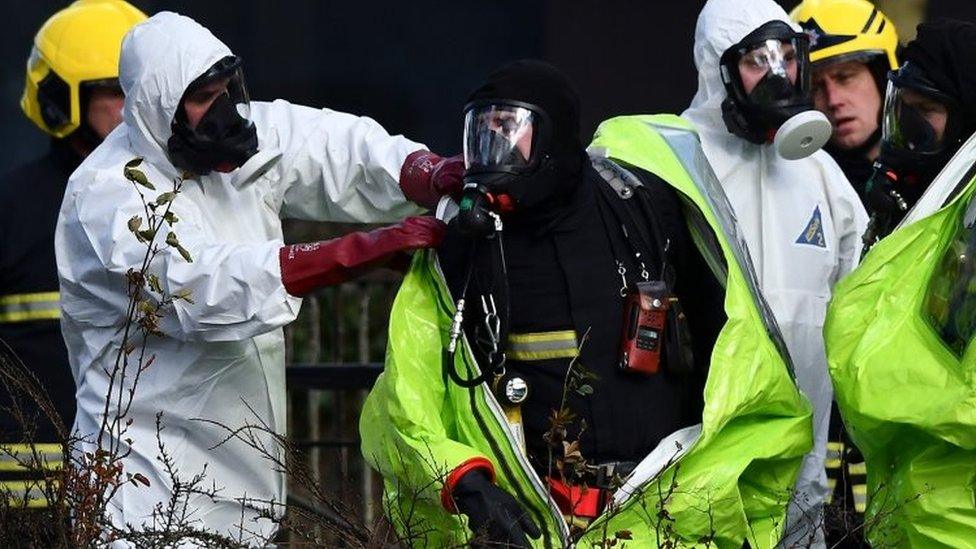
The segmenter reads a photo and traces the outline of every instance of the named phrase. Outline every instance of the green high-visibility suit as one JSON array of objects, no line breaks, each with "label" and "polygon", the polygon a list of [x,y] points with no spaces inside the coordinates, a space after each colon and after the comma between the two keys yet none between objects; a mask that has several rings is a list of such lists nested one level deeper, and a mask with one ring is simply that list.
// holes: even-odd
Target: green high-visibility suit
[{"label": "green high-visibility suit", "polygon": [[[662,441],[617,494],[611,511],[592,522],[578,542],[579,547],[593,546],[618,535],[632,538],[627,546],[652,547],[669,542],[684,546],[700,545],[709,539],[714,546],[740,549],[746,539],[755,548],[773,547],[783,532],[787,504],[802,458],[812,445],[810,404],[796,390],[779,333],[755,282],[728,205],[689,125],[673,115],[618,117],[600,125],[590,152],[652,172],[679,191],[692,235],[712,269],[726,286],[725,312],[728,318],[718,337],[711,358],[701,424],[680,431]],[[442,351],[448,343],[455,296],[450,296],[434,251],[416,256],[391,311],[386,369],[369,395],[360,422],[363,454],[384,475],[386,512],[409,545],[435,547],[461,543],[470,536],[463,516],[445,512],[439,494],[448,472],[472,458],[487,458],[494,466],[498,485],[513,495],[544,532],[536,547],[560,547],[567,544],[567,524],[519,447],[502,409],[485,385],[468,390],[452,383],[442,371]],[[479,371],[465,341],[453,365],[468,379]]]},{"label": "green high-visibility suit", "polygon": [[858,268],[836,286],[825,325],[828,362],[838,404],[853,440],[864,455],[867,472],[866,492],[855,496],[868,497],[865,527],[867,537],[875,547],[976,547],[976,355],[970,342],[976,326],[976,200],[976,182],[970,170],[963,178],[954,199],[930,215],[900,229],[874,246]]}]

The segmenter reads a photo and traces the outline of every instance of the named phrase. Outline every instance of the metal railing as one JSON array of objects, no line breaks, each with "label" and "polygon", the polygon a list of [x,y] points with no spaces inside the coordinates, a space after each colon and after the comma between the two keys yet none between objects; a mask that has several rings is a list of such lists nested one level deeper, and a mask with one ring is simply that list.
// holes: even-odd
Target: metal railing
[{"label": "metal railing", "polygon": [[[365,279],[320,291],[306,298],[299,316],[285,331],[286,341],[289,439],[306,461],[305,465],[318,483],[353,508],[366,525],[372,525],[378,514],[382,482],[361,456],[358,429],[359,414],[366,395],[381,371],[386,344],[387,323],[392,302],[399,284],[399,277],[389,273],[378,272]],[[290,491],[301,498],[301,487],[289,486]]]}]

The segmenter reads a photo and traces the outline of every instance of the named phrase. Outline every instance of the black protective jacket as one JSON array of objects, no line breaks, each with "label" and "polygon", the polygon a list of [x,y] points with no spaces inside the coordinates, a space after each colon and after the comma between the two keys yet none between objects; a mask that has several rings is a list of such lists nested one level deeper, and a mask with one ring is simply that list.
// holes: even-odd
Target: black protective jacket
[{"label": "black protective jacket", "polygon": [[[691,241],[676,193],[667,184],[646,172],[630,168],[642,181],[660,231],[669,242],[667,255],[676,271],[675,290],[687,314],[695,355],[694,373],[677,375],[664,372],[648,377],[618,370],[624,301],[620,293],[622,283],[616,261],[624,262],[628,282],[638,282],[641,271],[633,254],[634,244],[644,251],[645,266],[653,277],[660,271],[662,245],[652,244],[650,221],[634,200],[624,201],[618,197],[588,162],[569,196],[547,203],[545,212],[508,219],[503,230],[505,275],[490,244],[480,243],[474,252],[475,264],[469,286],[465,330],[470,342],[485,340],[479,331],[483,317],[477,295],[490,289],[496,300],[509,303],[507,331],[509,335],[573,330],[581,346],[578,362],[595,377],[585,382],[594,389],[590,395],[566,389],[566,375],[572,358],[506,361],[506,370],[521,375],[529,384],[529,396],[521,407],[527,449],[531,462],[541,474],[546,475],[550,456],[544,435],[550,428],[550,416],[566,396],[566,406],[575,416],[568,429],[567,441],[579,440],[583,457],[591,464],[641,461],[667,434],[701,421],[703,388],[711,349],[724,321],[724,292]],[[438,254],[453,296],[460,296],[473,244],[459,235],[453,223]],[[624,236],[618,218],[627,220],[629,239]],[[476,357],[483,364],[483,355],[474,344]],[[504,318],[505,303],[496,303]]]},{"label": "black protective jacket", "polygon": [[867,207],[866,185],[873,174],[874,161],[868,158],[867,153],[880,142],[880,129],[865,144],[852,150],[845,150],[828,145],[823,148],[835,161],[841,169],[861,200],[861,203]]},{"label": "black protective jacket", "polygon": [[[0,178],[0,199],[4,212],[0,219],[0,337],[37,379],[55,405],[65,427],[70,430],[75,414],[75,387],[59,325],[58,280],[54,249],[54,232],[66,182],[81,160],[65,141],[55,141],[44,157],[13,170]],[[11,403],[9,391],[0,383],[0,441],[15,442],[24,440],[20,423],[8,409]],[[31,442],[57,442],[53,425],[40,413],[31,398],[19,398],[19,402],[37,430]]]}]

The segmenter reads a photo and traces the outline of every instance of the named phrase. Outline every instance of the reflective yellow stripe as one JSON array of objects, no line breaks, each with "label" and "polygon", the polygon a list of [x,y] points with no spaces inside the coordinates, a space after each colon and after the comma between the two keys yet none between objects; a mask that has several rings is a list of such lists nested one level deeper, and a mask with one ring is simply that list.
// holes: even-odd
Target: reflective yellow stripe
[{"label": "reflective yellow stripe", "polygon": [[841,442],[828,442],[827,445],[825,460],[825,469],[839,469],[841,466],[841,459],[844,449],[844,444]]},{"label": "reflective yellow stripe", "polygon": [[0,306],[15,304],[33,303],[42,302],[47,302],[51,301],[56,302],[59,300],[59,292],[55,291],[53,292],[45,292],[18,294],[13,294],[2,296],[0,296]]},{"label": "reflective yellow stripe", "polygon": [[533,361],[554,359],[561,358],[573,358],[577,356],[576,348],[570,349],[547,351],[511,351],[507,353],[509,359],[522,361]]},{"label": "reflective yellow stripe", "polygon": [[[61,469],[63,462],[62,445],[46,443],[33,445],[25,444],[8,444],[0,445],[0,471],[4,472],[19,471],[28,471],[35,468],[49,471]],[[34,456],[35,452],[40,463],[34,463]]]},{"label": "reflective yellow stripe", "polygon": [[836,479],[827,478],[828,491],[824,502],[828,505],[832,503],[834,491],[837,483]]},{"label": "reflective yellow stripe", "polygon": [[39,292],[35,293],[13,294],[0,296],[0,323],[22,322],[40,320],[55,320],[60,318],[59,297],[59,292]]},{"label": "reflective yellow stripe", "polygon": [[[27,508],[42,508],[48,506],[48,500],[45,493],[43,484],[36,481],[0,481],[0,500],[9,497],[7,508],[16,508],[25,506],[25,498]],[[52,485],[55,485],[52,480]]]},{"label": "reflective yellow stripe", "polygon": [[515,334],[509,334],[507,355],[509,359],[524,361],[544,360],[559,358],[572,358],[577,356],[578,350],[575,331],[571,330]]},{"label": "reflective yellow stripe", "polygon": [[6,443],[0,445],[0,451],[7,453],[29,453],[35,450],[39,453],[48,454],[61,454],[62,445],[55,443],[37,443],[33,444],[23,443]]},{"label": "reflective yellow stripe", "polygon": [[564,331],[543,332],[518,334],[514,333],[509,335],[509,343],[531,343],[557,341],[565,341],[572,342],[575,346],[576,338],[575,331],[571,330],[562,330]]},{"label": "reflective yellow stripe", "polygon": [[855,511],[859,513],[864,513],[866,509],[867,499],[867,486],[862,484],[852,486],[852,491],[854,498],[854,503]]},{"label": "reflective yellow stripe", "polygon": [[0,323],[6,323],[21,322],[39,320],[57,320],[61,318],[60,309],[44,309],[46,310],[28,311],[22,311],[0,312]]},{"label": "reflective yellow stripe", "polygon": [[[18,459],[14,459],[7,456],[0,460],[0,472],[5,472],[28,471],[37,468],[37,465],[32,463],[32,459],[29,456]],[[41,458],[39,470],[50,471],[60,470],[63,464],[59,457],[57,461]]]},{"label": "reflective yellow stripe", "polygon": [[863,463],[852,463],[848,465],[848,470],[851,475],[866,475],[866,464],[862,462]]}]

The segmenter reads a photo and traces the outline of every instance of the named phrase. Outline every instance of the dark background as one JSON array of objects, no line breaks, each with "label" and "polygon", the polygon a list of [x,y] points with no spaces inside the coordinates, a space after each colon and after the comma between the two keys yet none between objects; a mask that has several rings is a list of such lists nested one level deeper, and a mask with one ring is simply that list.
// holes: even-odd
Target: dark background
[{"label": "dark background", "polygon": [[[679,112],[687,106],[697,86],[692,56],[694,25],[702,0],[540,0],[442,1],[222,0],[134,0],[134,4],[150,15],[161,10],[174,10],[197,19],[245,59],[245,72],[253,99],[283,98],[299,103],[372,116],[393,133],[402,133],[446,155],[459,152],[461,111],[466,95],[488,71],[508,60],[524,57],[546,58],[566,71],[579,86],[583,100],[583,135],[589,136],[599,122],[612,115],[645,112]],[[34,34],[46,18],[69,2],[49,0],[6,0],[4,13],[15,21],[0,36],[0,173],[42,153],[48,141],[20,112],[19,99],[23,88],[25,65]],[[946,15],[976,20],[976,3],[969,0],[930,0],[926,16]],[[799,0],[782,0],[784,8],[791,9]]]}]

